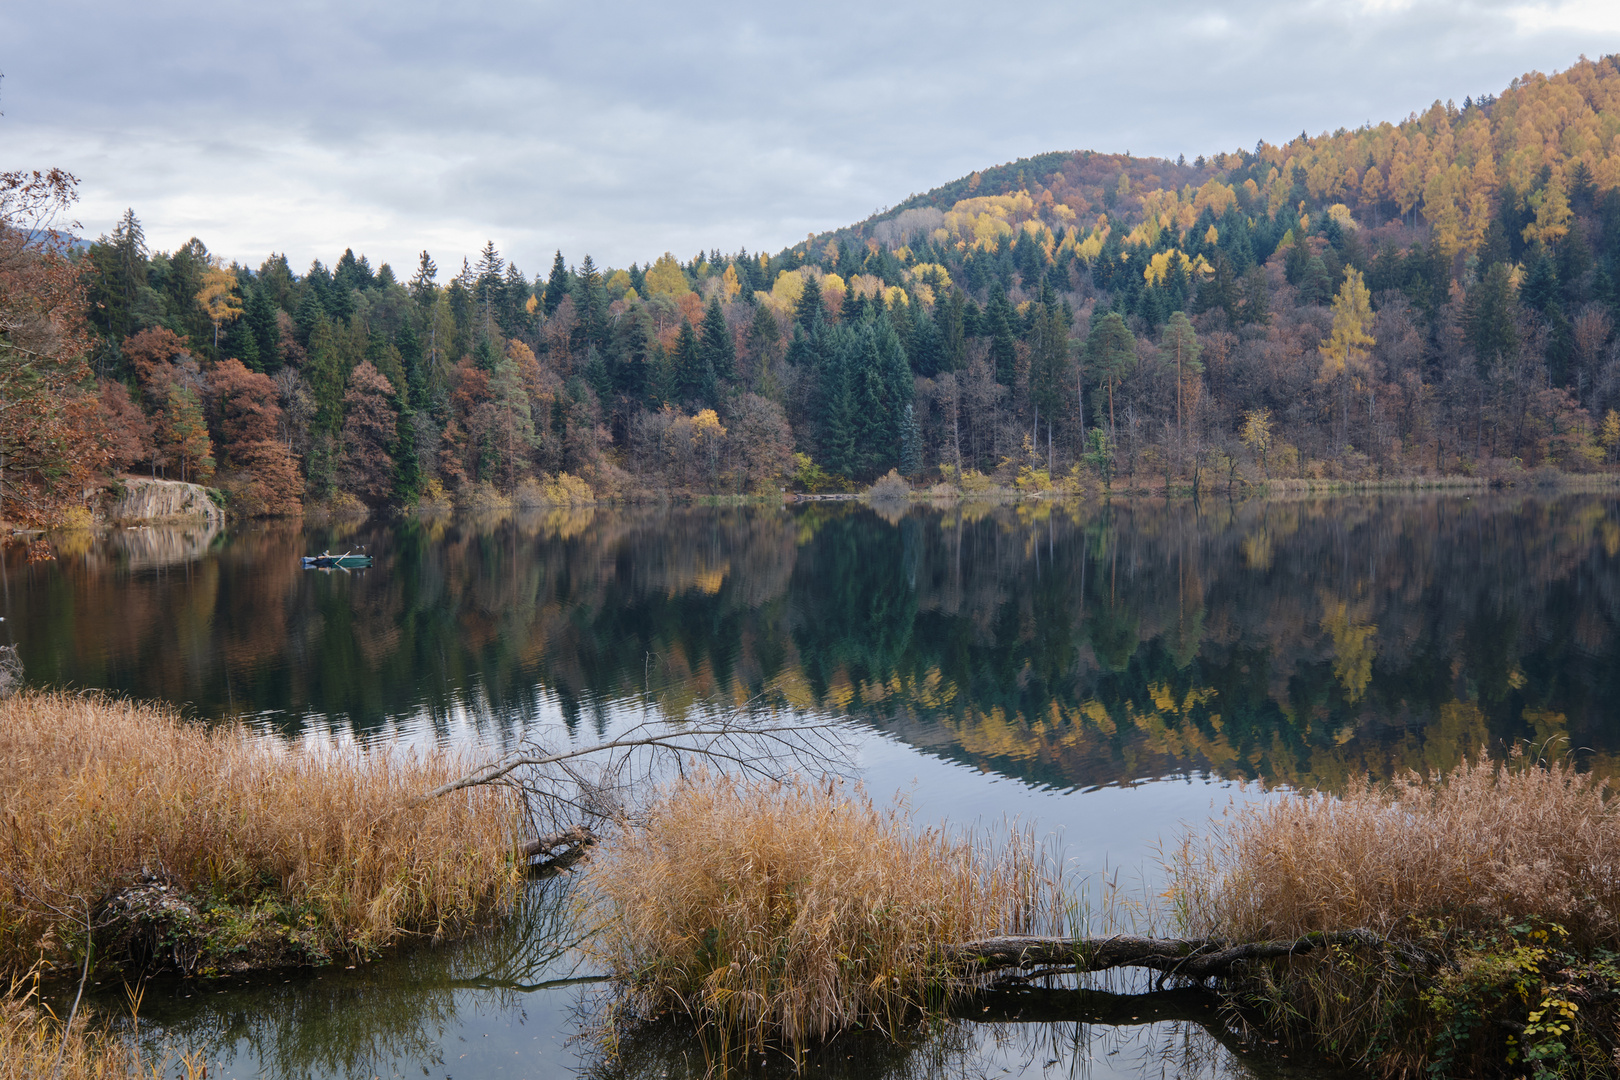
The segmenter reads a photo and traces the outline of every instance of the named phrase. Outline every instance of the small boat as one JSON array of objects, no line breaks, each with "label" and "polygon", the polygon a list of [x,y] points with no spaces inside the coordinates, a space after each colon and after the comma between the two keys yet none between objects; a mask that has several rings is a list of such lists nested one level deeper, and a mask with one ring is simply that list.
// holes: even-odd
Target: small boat
[{"label": "small boat", "polygon": [[321,569],[348,569],[369,568],[373,561],[371,556],[346,552],[338,556],[328,551],[319,555],[302,557],[302,566],[306,569],[316,568]]}]

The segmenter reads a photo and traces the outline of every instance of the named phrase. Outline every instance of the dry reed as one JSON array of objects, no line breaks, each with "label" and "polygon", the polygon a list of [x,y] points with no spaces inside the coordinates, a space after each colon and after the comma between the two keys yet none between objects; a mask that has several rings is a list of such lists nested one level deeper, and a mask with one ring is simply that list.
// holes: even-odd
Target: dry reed
[{"label": "dry reed", "polygon": [[0,993],[0,1080],[161,1080],[170,1075],[199,1080],[207,1074],[199,1055],[149,1055],[134,1038],[121,1038],[79,1016],[67,1027],[34,1001],[34,989],[26,978],[13,978],[8,992]]},{"label": "dry reed", "polygon": [[896,1035],[922,1008],[964,988],[951,983],[939,946],[1005,933],[1057,932],[1063,909],[1061,886],[1028,834],[1015,834],[998,850],[982,839],[948,837],[939,830],[913,831],[901,808],[879,809],[864,793],[835,782],[746,783],[702,770],[668,789],[648,813],[595,859],[587,875],[608,916],[594,947],[629,995],[632,1016],[684,1011],[721,1036],[722,1045],[801,1047],[848,1027],[874,1027]]},{"label": "dry reed", "polygon": [[1507,920],[1542,919],[1565,927],[1577,947],[1620,946],[1620,817],[1607,799],[1607,781],[1565,763],[1534,765],[1517,749],[1507,762],[1478,761],[1431,780],[1412,774],[1383,788],[1363,779],[1341,796],[1294,794],[1234,810],[1204,839],[1186,841],[1171,868],[1191,934],[1217,934],[1245,940],[1295,937],[1311,931],[1362,927],[1390,936],[1416,920],[1441,918],[1453,928],[1493,929]]},{"label": "dry reed", "polygon": [[203,915],[190,921],[203,936],[253,924],[282,940],[298,935],[313,953],[366,954],[411,935],[455,932],[501,909],[516,893],[520,872],[511,857],[521,815],[515,797],[502,789],[474,789],[412,809],[401,809],[412,798],[462,771],[452,756],[300,748],[232,726],[207,731],[165,708],[94,696],[26,691],[0,704],[0,967],[18,971],[39,959],[56,968],[75,966],[82,960],[87,916],[94,922],[113,896],[135,884],[162,885]]},{"label": "dry reed", "polygon": [[1258,966],[1228,988],[1265,1029],[1293,1044],[1388,1076],[1517,1075],[1534,1063],[1534,1075],[1614,1076],[1619,1058],[1620,938],[1620,821],[1604,780],[1564,762],[1539,763],[1516,749],[1505,763],[1480,759],[1430,780],[1412,774],[1385,787],[1362,780],[1341,796],[1295,794],[1233,810],[1204,837],[1184,841],[1170,866],[1174,901],[1189,933],[1245,940],[1297,937],[1312,931],[1364,928],[1418,945],[1441,958],[1438,967],[1413,966],[1391,951],[1376,957],[1330,950]]}]

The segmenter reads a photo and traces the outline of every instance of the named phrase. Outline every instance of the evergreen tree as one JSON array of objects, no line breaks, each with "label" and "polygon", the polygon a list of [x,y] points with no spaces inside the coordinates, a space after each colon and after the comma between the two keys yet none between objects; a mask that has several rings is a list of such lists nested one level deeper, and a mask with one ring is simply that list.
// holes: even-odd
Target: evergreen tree
[{"label": "evergreen tree", "polygon": [[946,303],[941,327],[942,353],[941,371],[956,372],[966,367],[966,316],[963,293],[953,290]]},{"label": "evergreen tree", "polygon": [[607,299],[602,279],[591,256],[586,254],[578,270],[574,293],[578,320],[574,332],[572,347],[576,355],[583,358],[591,345],[603,351],[608,347]]},{"label": "evergreen tree", "polygon": [[1105,312],[1095,320],[1086,341],[1085,349],[1087,369],[1100,387],[1107,390],[1108,420],[1111,438],[1115,426],[1114,403],[1114,390],[1134,367],[1136,362],[1135,339],[1118,312]]},{"label": "evergreen tree", "polygon": [[913,403],[907,403],[902,414],[900,433],[901,444],[900,453],[900,472],[907,476],[914,476],[922,471],[923,466],[921,430],[917,422]]},{"label": "evergreen tree", "polygon": [[427,251],[423,250],[420,254],[418,267],[409,284],[409,290],[413,298],[419,306],[426,307],[434,302],[438,288],[436,283],[437,267]]},{"label": "evergreen tree", "polygon": [[735,378],[735,363],[736,353],[734,340],[721,308],[718,298],[711,298],[707,304],[701,326],[699,347],[704,367],[718,379],[729,380]]},{"label": "evergreen tree", "polygon": [[1492,265],[1481,280],[1468,292],[1464,305],[1463,322],[1466,339],[1473,352],[1481,374],[1487,374],[1495,364],[1513,355],[1518,350],[1517,310],[1518,302],[1511,279],[1511,269],[1505,262]]},{"label": "evergreen tree", "polygon": [[474,298],[478,306],[482,336],[488,337],[499,326],[498,318],[504,306],[505,283],[504,278],[505,262],[498,252],[492,240],[486,242],[475,271]]},{"label": "evergreen tree", "polygon": [[687,405],[713,406],[714,402],[714,372],[706,366],[691,324],[683,320],[670,358],[671,376],[671,390],[676,400]]},{"label": "evergreen tree", "polygon": [[542,305],[547,316],[554,314],[557,308],[568,294],[570,283],[570,273],[559,249],[555,255],[554,262],[542,296]]},{"label": "evergreen tree", "polygon": [[1016,347],[1012,324],[1016,314],[1001,286],[997,284],[991,291],[985,314],[985,333],[990,339],[990,358],[995,371],[997,382],[1010,387],[1016,378]]},{"label": "evergreen tree", "polygon": [[867,309],[866,301],[851,283],[848,287],[840,311],[840,322],[846,325],[853,325],[861,320],[865,316]]},{"label": "evergreen tree", "polygon": [[822,295],[819,280],[806,272],[803,289],[795,309],[795,321],[808,332],[813,332],[816,324],[822,320],[824,311]]}]

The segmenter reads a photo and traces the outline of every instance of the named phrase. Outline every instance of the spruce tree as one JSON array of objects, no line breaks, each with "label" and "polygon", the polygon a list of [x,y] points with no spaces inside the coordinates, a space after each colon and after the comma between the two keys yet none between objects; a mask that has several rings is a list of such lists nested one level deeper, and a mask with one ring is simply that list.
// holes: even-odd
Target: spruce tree
[{"label": "spruce tree", "polygon": [[921,472],[923,467],[921,429],[916,419],[914,405],[908,402],[904,408],[901,421],[900,472],[907,476],[914,476]]},{"label": "spruce tree", "polygon": [[1012,323],[1016,315],[1005,293],[998,283],[991,291],[985,314],[985,333],[990,339],[990,358],[995,371],[997,382],[1010,387],[1016,378],[1016,349]]},{"label": "spruce tree", "polygon": [[559,249],[555,255],[554,262],[542,296],[542,306],[547,316],[554,314],[557,308],[568,294],[570,283],[570,275],[565,261]]},{"label": "spruce tree", "polygon": [[677,401],[690,406],[713,406],[714,377],[712,370],[706,369],[696,336],[690,323],[683,321],[671,357],[671,390]]},{"label": "spruce tree", "polygon": [[736,353],[734,340],[717,297],[711,297],[706,307],[702,322],[699,346],[704,365],[717,379],[730,380],[735,378]]},{"label": "spruce tree", "polygon": [[822,320],[824,312],[822,295],[819,280],[806,272],[803,289],[795,309],[795,321],[808,332],[813,332],[816,324]]}]

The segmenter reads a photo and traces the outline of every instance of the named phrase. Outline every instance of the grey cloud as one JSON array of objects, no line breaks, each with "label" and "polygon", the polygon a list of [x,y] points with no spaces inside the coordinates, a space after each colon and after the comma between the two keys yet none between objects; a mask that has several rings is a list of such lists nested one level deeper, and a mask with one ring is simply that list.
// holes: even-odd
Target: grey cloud
[{"label": "grey cloud", "polygon": [[299,266],[350,246],[403,267],[425,246],[447,267],[491,238],[529,273],[546,269],[553,249],[615,265],[711,247],[773,250],[984,166],[1057,148],[1191,155],[1402,116],[1435,100],[1500,89],[1515,75],[1620,48],[1615,34],[1556,29],[1519,34],[1510,3],[1310,4],[1259,3],[1043,4],[997,11],[982,5],[500,4],[111,4],[80,0],[0,14],[0,70],[6,71],[0,139],[7,165],[64,164],[84,177],[83,221],[95,233],[133,205],[155,244],[171,248],[196,232],[217,252],[253,263],[284,248]]}]

